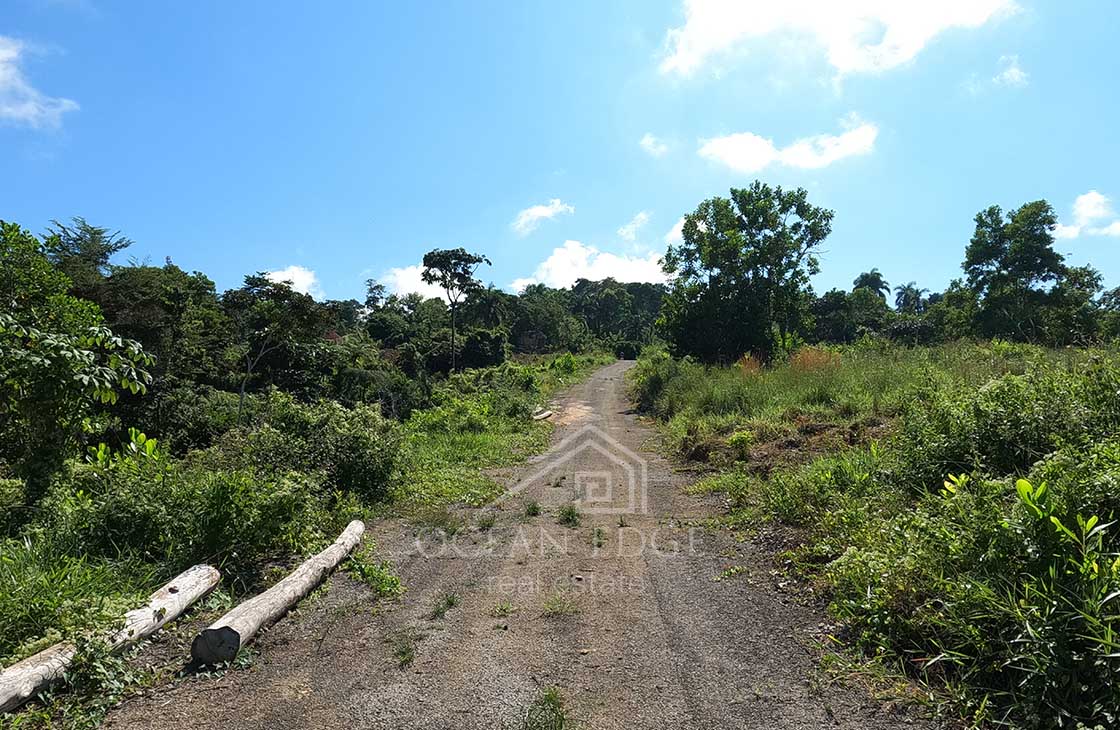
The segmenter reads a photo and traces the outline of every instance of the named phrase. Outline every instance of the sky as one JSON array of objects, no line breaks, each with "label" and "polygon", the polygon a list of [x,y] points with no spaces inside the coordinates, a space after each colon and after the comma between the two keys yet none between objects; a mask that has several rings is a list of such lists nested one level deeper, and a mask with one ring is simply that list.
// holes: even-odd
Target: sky
[{"label": "sky", "polygon": [[912,281],[937,292],[957,276],[976,213],[992,204],[1008,209],[1045,197],[1059,214],[1057,247],[1072,263],[1096,265],[1109,287],[1120,285],[1120,186],[1120,2],[1083,0],[785,0],[476,0],[406,3],[355,0],[326,3],[209,0],[175,3],[122,0],[0,0],[0,217],[41,234],[52,220],[81,216],[136,241],[118,260],[175,264],[208,274],[221,290],[238,286],[246,274],[264,271],[320,298],[361,298],[371,277],[397,292],[424,291],[419,264],[426,250],[461,246],[491,258],[480,278],[511,291],[534,281],[564,287],[578,278],[663,281],[658,259],[679,235],[680,219],[703,200],[754,181],[808,189],[810,202],[835,210],[833,232],[823,245],[815,289],[849,288],[855,275],[876,266],[893,285]]}]

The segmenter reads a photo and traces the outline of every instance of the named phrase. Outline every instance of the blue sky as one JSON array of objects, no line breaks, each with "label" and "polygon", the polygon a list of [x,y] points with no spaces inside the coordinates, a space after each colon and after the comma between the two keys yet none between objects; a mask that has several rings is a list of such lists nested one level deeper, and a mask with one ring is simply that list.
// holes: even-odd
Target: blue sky
[{"label": "blue sky", "polygon": [[1100,268],[1109,286],[1120,285],[1120,88],[1116,28],[1120,26],[1120,3],[1044,0],[858,0],[722,1],[640,0],[547,2],[480,0],[441,3],[220,1],[4,0],[0,17],[0,217],[41,232],[51,219],[77,215],[124,232],[137,243],[124,255],[206,272],[224,290],[254,271],[283,271],[300,287],[330,298],[362,297],[366,278],[380,278],[401,291],[417,288],[419,259],[429,248],[463,246],[491,256],[485,279],[506,288],[531,280],[566,286],[577,276],[651,280],[675,223],[701,200],[756,179],[809,190],[811,201],[837,211],[815,288],[848,287],[856,274],[875,265],[892,284],[913,280],[936,291],[956,276],[977,210],[1047,198],[1061,216],[1059,251]]}]

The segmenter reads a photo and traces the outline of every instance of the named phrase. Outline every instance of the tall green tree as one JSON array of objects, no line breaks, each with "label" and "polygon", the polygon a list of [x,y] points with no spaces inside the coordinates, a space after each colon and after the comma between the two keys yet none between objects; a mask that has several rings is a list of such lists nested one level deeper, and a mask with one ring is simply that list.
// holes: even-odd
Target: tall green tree
[{"label": "tall green tree", "polygon": [[730,190],[730,198],[715,197],[704,201],[684,219],[682,244],[670,246],[663,260],[663,270],[673,278],[663,306],[661,320],[674,351],[710,359],[733,359],[748,351],[769,360],[778,344],[799,328],[809,302],[808,279],[819,270],[815,251],[831,230],[833,212],[810,204],[805,189],[785,190],[756,181],[749,188]]},{"label": "tall green tree", "polygon": [[69,226],[54,219],[43,240],[44,249],[51,262],[71,280],[74,294],[97,301],[97,288],[109,270],[110,259],[113,255],[131,246],[133,242],[118,231],[112,232],[107,228],[91,225],[83,217],[74,217]]},{"label": "tall green tree", "polygon": [[870,290],[885,301],[887,296],[891,290],[890,286],[881,273],[877,268],[872,268],[870,271],[859,274],[853,281],[853,291],[861,289],[866,289]]},{"label": "tall green tree", "polygon": [[491,266],[490,260],[485,256],[469,252],[462,248],[454,249],[438,249],[428,252],[423,259],[424,268],[421,275],[424,282],[437,285],[444,290],[450,310],[451,320],[450,346],[451,352],[451,371],[456,369],[456,312],[459,302],[467,293],[481,288],[481,283],[474,276],[476,271],[484,263]]},{"label": "tall green tree", "polygon": [[233,325],[237,344],[233,350],[236,360],[241,363],[238,389],[239,397],[238,420],[242,419],[248,386],[267,357],[284,349],[291,350],[319,341],[326,332],[327,321],[326,314],[311,296],[293,290],[287,283],[271,281],[264,273],[246,276],[243,287],[228,291],[222,297],[223,308]]},{"label": "tall green tree", "polygon": [[1050,288],[1060,283],[1067,273],[1063,256],[1054,250],[1053,231],[1057,224],[1057,217],[1047,200],[1038,200],[1026,204],[1005,214],[999,206],[992,206],[976,215],[974,234],[966,249],[963,265],[969,286],[978,298],[977,327],[982,336],[1001,336],[1030,341],[1041,339],[1045,325],[1043,311],[1050,302]]}]

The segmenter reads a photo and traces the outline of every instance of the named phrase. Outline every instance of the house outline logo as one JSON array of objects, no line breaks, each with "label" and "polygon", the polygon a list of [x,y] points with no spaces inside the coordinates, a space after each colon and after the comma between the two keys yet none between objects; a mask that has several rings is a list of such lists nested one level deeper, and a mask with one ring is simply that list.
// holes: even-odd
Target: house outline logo
[{"label": "house outline logo", "polygon": [[574,477],[577,494],[576,504],[582,511],[598,514],[648,514],[648,470],[646,460],[613,438],[599,427],[588,424],[568,436],[543,454],[530,460],[530,464],[542,464],[541,468],[522,479],[495,500],[495,505],[519,494],[533,484],[544,481],[555,472],[588,449],[593,450],[621,469],[625,477],[626,506],[614,505],[614,480],[610,471],[586,470],[575,472]]}]

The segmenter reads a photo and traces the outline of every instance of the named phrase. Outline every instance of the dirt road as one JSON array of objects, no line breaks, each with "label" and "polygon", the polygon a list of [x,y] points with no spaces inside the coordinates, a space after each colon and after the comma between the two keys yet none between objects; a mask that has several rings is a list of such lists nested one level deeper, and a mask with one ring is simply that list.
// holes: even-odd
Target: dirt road
[{"label": "dirt road", "polygon": [[[366,588],[339,574],[328,592],[263,636],[254,666],[215,678],[194,677],[127,702],[110,716],[109,728],[519,728],[542,687],[558,687],[569,718],[584,728],[893,728],[923,724],[870,698],[864,690],[828,682],[819,670],[815,642],[824,615],[781,592],[771,557],[709,525],[719,508],[710,498],[685,494],[689,479],[647,448],[653,432],[632,414],[624,393],[625,362],[606,367],[558,399],[553,451],[506,475],[512,494],[491,511],[469,511],[470,526],[451,539],[393,520],[372,527],[379,549],[393,560],[408,589],[400,601],[375,603]],[[563,507],[578,499],[579,526],[559,524]],[[526,516],[529,501],[540,503],[540,515]]]}]

